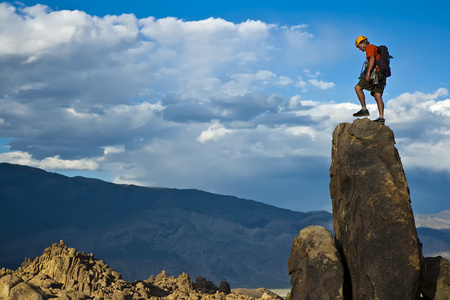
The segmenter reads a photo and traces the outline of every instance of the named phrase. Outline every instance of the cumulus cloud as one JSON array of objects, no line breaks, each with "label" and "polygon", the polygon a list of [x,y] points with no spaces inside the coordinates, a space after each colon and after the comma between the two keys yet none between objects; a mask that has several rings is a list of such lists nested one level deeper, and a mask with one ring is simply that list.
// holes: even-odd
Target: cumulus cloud
[{"label": "cumulus cloud", "polygon": [[[132,155],[133,151],[156,151],[155,142],[183,140],[183,143],[218,141],[237,127],[246,129],[258,127],[258,122],[269,123],[274,121],[273,115],[286,107],[287,100],[269,91],[279,87],[293,86],[294,82],[289,76],[272,70],[274,65],[279,65],[280,50],[275,43],[279,41],[303,48],[311,37],[304,26],[283,27],[251,20],[237,24],[221,19],[212,18],[196,21],[185,21],[174,18],[157,19],[152,17],[138,19],[133,15],[95,17],[80,11],[52,11],[42,4],[29,7],[0,3],[0,22],[1,26],[0,39],[5,46],[0,49],[0,71],[5,79],[1,81],[0,135],[11,138],[9,145],[11,153],[29,154],[30,165],[51,158],[67,162],[54,168],[71,167],[68,161],[78,161],[84,158],[105,162],[114,157]],[[186,127],[190,128],[192,135],[185,135]],[[23,158],[16,155],[17,161],[24,162]],[[110,151],[116,147],[124,152]]]},{"label": "cumulus cloud", "polygon": [[[323,199],[328,204],[327,179],[330,156],[331,132],[338,123],[353,120],[352,114],[359,106],[348,101],[314,100],[309,92],[333,91],[337,87],[336,78],[328,79],[327,74],[316,70],[323,64],[338,58],[338,42],[330,42],[334,35],[316,36],[306,24],[283,26],[250,20],[238,24],[217,18],[194,21],[186,21],[174,18],[137,18],[130,14],[100,17],[92,16],[80,11],[53,11],[42,5],[27,7],[0,3],[0,137],[8,138],[7,143],[1,146],[0,160],[54,170],[101,170],[107,179],[119,183],[133,183],[143,185],[201,189],[263,200],[280,199],[279,191],[291,190],[285,201],[293,201],[312,187],[314,178],[319,178]],[[387,124],[395,128],[399,146],[413,166],[430,168],[433,163],[427,159],[415,164],[428,146],[430,153],[446,157],[443,150],[447,147],[450,107],[447,89],[441,89],[432,94],[406,93],[386,102]],[[369,104],[369,109],[376,111],[375,104]],[[450,166],[441,163],[442,168],[450,170]]]},{"label": "cumulus cloud", "polygon": [[94,171],[99,169],[99,165],[95,160],[83,158],[84,159],[70,160],[65,160],[60,158],[59,156],[49,157],[39,160],[33,158],[29,153],[18,151],[13,151],[15,152],[0,153],[0,161],[5,162],[17,164],[26,165],[43,169],[58,170],[85,170]]},{"label": "cumulus cloud", "polygon": [[308,91],[309,88],[316,88],[321,90],[325,90],[330,89],[336,86],[335,83],[331,82],[327,82],[322,80],[316,79],[322,74],[318,71],[314,73],[313,73],[308,69],[304,69],[303,73],[308,79],[304,79],[304,77],[302,76],[298,76],[297,81],[295,84],[296,87],[301,89],[304,92]]},{"label": "cumulus cloud", "polygon": [[450,161],[450,154],[446,150],[450,144],[450,121],[448,117],[450,114],[450,99],[446,98],[449,94],[447,89],[441,88],[433,93],[427,94],[421,92],[409,93],[405,93],[387,102],[387,109],[393,111],[392,118],[395,125],[398,146],[402,154],[402,160],[408,168],[422,168],[441,171],[450,171],[450,165],[446,162]]},{"label": "cumulus cloud", "polygon": [[336,85],[335,84],[331,82],[328,82],[320,81],[316,79],[311,79],[307,81],[313,86],[320,89],[324,90],[332,88]]},{"label": "cumulus cloud", "polygon": [[0,49],[0,54],[7,55],[24,55],[26,59],[23,63],[29,63],[34,61],[45,54],[68,50],[65,46],[69,45],[72,47],[82,44],[91,46],[94,48],[110,48],[127,41],[135,39],[138,32],[138,28],[136,23],[136,19],[133,15],[107,16],[103,18],[92,17],[81,11],[65,11],[51,12],[47,6],[38,4],[32,7],[16,8],[5,2],[0,4],[1,13],[0,24],[2,28],[8,28],[1,33],[2,44],[6,45]]},{"label": "cumulus cloud", "polygon": [[225,135],[232,132],[231,131],[231,130],[224,128],[223,125],[222,125],[217,122],[216,122],[206,130],[202,132],[201,132],[200,136],[196,139],[201,143],[205,143],[211,140],[216,141],[217,141]]}]

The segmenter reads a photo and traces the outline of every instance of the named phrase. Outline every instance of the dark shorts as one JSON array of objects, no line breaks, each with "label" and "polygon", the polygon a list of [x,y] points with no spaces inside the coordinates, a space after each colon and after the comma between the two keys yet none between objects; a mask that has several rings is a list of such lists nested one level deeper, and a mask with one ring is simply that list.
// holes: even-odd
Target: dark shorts
[{"label": "dark shorts", "polygon": [[386,79],[385,75],[381,72],[378,71],[377,73],[379,81],[379,83],[377,84],[373,84],[372,82],[368,82],[365,78],[361,78],[357,85],[366,90],[370,91],[372,96],[376,93],[380,93],[382,96],[385,87],[386,85]]}]

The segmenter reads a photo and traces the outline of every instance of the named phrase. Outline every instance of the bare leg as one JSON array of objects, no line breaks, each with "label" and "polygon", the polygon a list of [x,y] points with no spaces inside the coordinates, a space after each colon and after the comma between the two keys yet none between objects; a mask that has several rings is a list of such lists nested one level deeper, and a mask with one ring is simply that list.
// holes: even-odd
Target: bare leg
[{"label": "bare leg", "polygon": [[362,88],[358,85],[356,85],[355,88],[356,93],[358,98],[360,102],[362,107],[366,107],[365,96],[365,95]]},{"label": "bare leg", "polygon": [[382,97],[383,96],[379,93],[375,92],[373,96],[374,96],[376,102],[378,107],[379,115],[384,117],[384,103]]}]

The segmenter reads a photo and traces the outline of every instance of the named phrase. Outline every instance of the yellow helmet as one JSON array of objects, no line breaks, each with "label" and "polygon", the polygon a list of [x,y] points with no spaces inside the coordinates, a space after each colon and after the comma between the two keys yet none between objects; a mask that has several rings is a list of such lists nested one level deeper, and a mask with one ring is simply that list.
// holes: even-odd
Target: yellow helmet
[{"label": "yellow helmet", "polygon": [[355,42],[356,47],[358,47],[359,43],[361,43],[361,41],[366,40],[368,39],[366,37],[361,35],[361,36],[358,37]]}]

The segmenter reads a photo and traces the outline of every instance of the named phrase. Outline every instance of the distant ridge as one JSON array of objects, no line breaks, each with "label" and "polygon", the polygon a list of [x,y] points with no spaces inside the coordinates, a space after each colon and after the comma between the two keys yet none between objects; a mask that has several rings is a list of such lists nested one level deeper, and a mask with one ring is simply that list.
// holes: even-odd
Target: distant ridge
[{"label": "distant ridge", "polygon": [[450,230],[450,210],[445,210],[438,214],[415,214],[415,217],[416,227],[423,227],[437,229],[446,229]]},{"label": "distant ridge", "polygon": [[[0,164],[0,266],[16,270],[26,257],[37,257],[48,245],[62,240],[83,252],[94,253],[123,275],[124,279],[131,281],[146,278],[166,270],[169,275],[179,275],[185,272],[193,277],[204,276],[215,282],[227,281],[234,287],[257,288],[263,286],[269,288],[279,288],[290,287],[287,265],[290,247],[294,238],[300,230],[310,225],[320,225],[332,231],[332,215],[327,212],[297,212],[231,196],[224,196],[193,189],[187,190],[163,188],[150,188],[131,185],[120,185],[82,177],[69,177],[35,168],[5,163]],[[450,230],[428,228],[426,219],[417,230],[425,256],[442,256],[450,259]],[[438,214],[440,219],[447,214]]]},{"label": "distant ridge", "polygon": [[415,214],[415,221],[418,234],[423,245],[423,250],[426,255],[431,257],[440,256],[450,260],[450,210],[446,210],[438,214]]},{"label": "distant ridge", "polygon": [[164,270],[170,275],[178,275],[185,272],[193,277],[204,276],[215,282],[225,280],[235,287],[289,287],[289,278],[287,272],[287,261],[291,244],[295,235],[303,228],[310,225],[321,225],[328,228],[332,227],[331,213],[326,212],[304,213],[283,209],[257,202],[195,190],[185,190],[162,188],[149,188],[130,185],[118,185],[95,179],[80,177],[72,178],[30,167],[1,163],[0,168],[0,211],[9,212],[0,219],[0,267],[17,268],[25,257],[36,257],[50,244],[62,240],[82,251],[100,256],[127,280],[145,279]]}]

